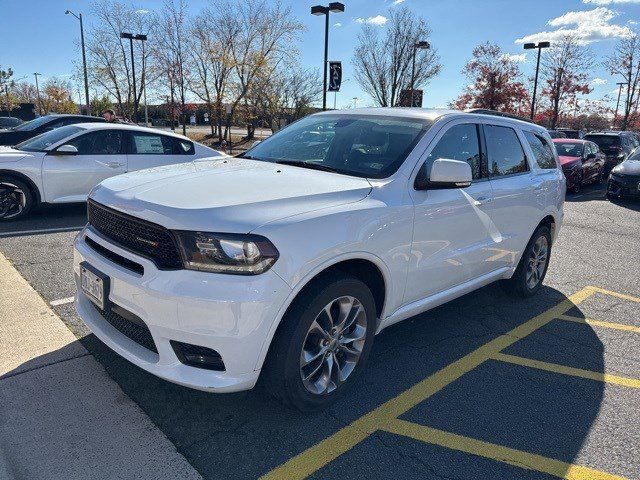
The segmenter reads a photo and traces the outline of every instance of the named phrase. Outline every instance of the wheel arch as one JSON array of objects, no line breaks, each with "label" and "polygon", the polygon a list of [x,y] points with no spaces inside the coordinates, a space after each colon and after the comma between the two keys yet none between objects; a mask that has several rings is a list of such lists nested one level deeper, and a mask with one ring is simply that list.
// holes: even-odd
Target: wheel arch
[{"label": "wheel arch", "polygon": [[13,170],[0,169],[0,177],[11,177],[22,181],[28,185],[34,197],[36,206],[42,202],[40,191],[35,183],[31,178],[24,174]]},{"label": "wheel arch", "polygon": [[363,252],[357,252],[352,254],[338,257],[324,263],[308,273],[304,278],[297,282],[279,312],[277,317],[269,331],[268,336],[264,341],[254,370],[261,369],[268,354],[276,334],[280,327],[283,318],[301,293],[325,276],[338,272],[345,272],[363,281],[371,290],[376,304],[377,328],[383,315],[390,281],[390,274],[384,262],[377,256]]}]

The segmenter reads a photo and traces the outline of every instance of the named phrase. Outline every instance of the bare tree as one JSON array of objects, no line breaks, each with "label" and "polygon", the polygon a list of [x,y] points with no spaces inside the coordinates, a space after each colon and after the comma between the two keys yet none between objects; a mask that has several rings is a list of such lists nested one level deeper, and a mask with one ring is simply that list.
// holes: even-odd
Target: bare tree
[{"label": "bare tree", "polygon": [[152,18],[150,15],[140,15],[135,7],[122,4],[114,0],[107,0],[92,3],[92,12],[97,19],[97,24],[89,36],[87,47],[88,57],[88,68],[92,84],[96,85],[114,99],[120,113],[126,116],[131,116],[135,108],[139,104],[145,85],[148,81],[148,63],[151,53],[148,48],[143,55],[141,42],[134,42],[134,60],[136,64],[137,83],[138,87],[135,99],[133,93],[133,80],[129,50],[129,40],[120,38],[121,32],[128,32],[136,34],[146,34],[151,38],[155,37]]},{"label": "bare tree", "polygon": [[[418,41],[427,40],[432,32],[423,18],[417,16],[405,6],[392,12],[384,36],[380,32],[379,27],[364,24],[359,35],[352,62],[355,72],[355,77],[359,84],[374,100],[379,106],[394,106],[398,104],[401,90],[411,87],[411,75],[414,44]],[[431,49],[416,51],[415,86],[423,85],[440,72],[440,66],[436,50]]]},{"label": "bare tree", "polygon": [[614,52],[605,60],[604,65],[611,74],[620,76],[626,84],[626,95],[623,107],[623,113],[620,125],[620,130],[626,130],[635,119],[637,114],[638,98],[640,94],[640,37],[634,35],[630,37],[621,39],[617,43]]},{"label": "bare tree", "polygon": [[575,37],[568,35],[552,45],[542,62],[542,73],[546,85],[541,94],[547,99],[549,106],[549,116],[550,128],[555,128],[565,109],[577,93],[587,94],[591,92],[588,81],[589,69],[592,63],[588,49],[580,44]]},{"label": "bare tree", "polygon": [[[295,41],[304,30],[303,24],[293,16],[290,8],[284,7],[278,2],[269,2],[265,0],[245,0],[241,3],[228,0],[217,0],[213,7],[218,11],[217,21],[221,40],[230,46],[230,55],[234,72],[234,81],[233,88],[228,90],[230,101],[230,114],[232,118],[238,106],[242,101],[247,112],[250,108],[246,97],[254,82],[261,76],[267,77],[286,60],[295,58],[297,51],[293,46]],[[247,125],[247,137],[253,137],[253,125],[250,121]]]}]

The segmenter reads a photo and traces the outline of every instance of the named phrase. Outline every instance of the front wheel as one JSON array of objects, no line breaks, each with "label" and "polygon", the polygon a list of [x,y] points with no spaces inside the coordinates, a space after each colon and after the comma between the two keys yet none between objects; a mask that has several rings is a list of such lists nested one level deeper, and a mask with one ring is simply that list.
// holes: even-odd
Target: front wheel
[{"label": "front wheel", "polygon": [[504,281],[504,285],[508,291],[522,297],[529,297],[535,294],[541,287],[548,268],[551,250],[551,237],[549,228],[546,226],[540,226],[531,238],[513,275],[510,279]]},{"label": "front wheel", "polygon": [[355,379],[366,363],[374,338],[376,326],[376,312],[374,299],[368,287],[357,278],[332,276],[321,279],[304,290],[294,302],[283,319],[271,346],[264,373],[269,387],[274,395],[285,403],[302,411],[312,411],[324,408],[335,401],[353,384]]},{"label": "front wheel", "polygon": [[24,217],[30,210],[34,203],[33,195],[29,187],[23,182],[17,179],[10,177],[0,177],[0,221],[15,220]]}]

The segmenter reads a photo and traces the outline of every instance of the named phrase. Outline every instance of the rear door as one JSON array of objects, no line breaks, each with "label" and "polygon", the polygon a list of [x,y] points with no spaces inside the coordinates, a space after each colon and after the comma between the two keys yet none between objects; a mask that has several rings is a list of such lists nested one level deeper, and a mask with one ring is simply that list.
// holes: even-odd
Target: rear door
[{"label": "rear door", "polygon": [[194,160],[195,155],[195,151],[193,143],[187,140],[158,133],[146,132],[128,131],[128,158],[129,170],[132,171],[179,163],[183,163]]},{"label": "rear door", "polygon": [[42,177],[46,201],[51,203],[64,202],[76,202],[85,201],[90,190],[104,179],[127,172],[127,158],[123,148],[123,132],[119,130],[107,129],[83,134],[64,143],[77,147],[78,155],[61,155],[47,154],[44,158],[42,170]]}]

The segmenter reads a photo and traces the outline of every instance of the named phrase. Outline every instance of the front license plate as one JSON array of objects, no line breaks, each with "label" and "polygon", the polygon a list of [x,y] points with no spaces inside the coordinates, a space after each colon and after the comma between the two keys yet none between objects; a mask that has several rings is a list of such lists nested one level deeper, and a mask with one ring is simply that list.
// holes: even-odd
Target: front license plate
[{"label": "front license plate", "polygon": [[108,292],[109,278],[104,274],[85,262],[80,263],[80,276],[82,292],[97,306],[102,310],[105,309]]}]

